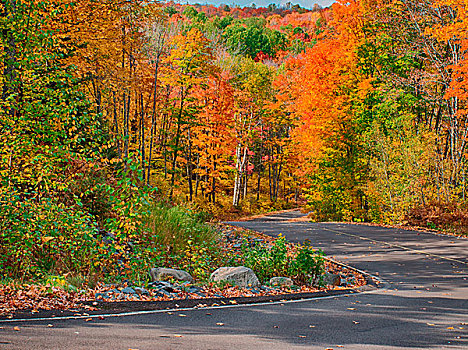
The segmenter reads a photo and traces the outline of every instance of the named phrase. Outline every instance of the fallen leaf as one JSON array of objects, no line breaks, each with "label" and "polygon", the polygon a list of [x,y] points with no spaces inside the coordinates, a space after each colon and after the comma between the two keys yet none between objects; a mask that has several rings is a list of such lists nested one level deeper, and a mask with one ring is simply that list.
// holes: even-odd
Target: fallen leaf
[{"label": "fallen leaf", "polygon": [[43,243],[46,243],[54,239],[54,237],[48,236],[44,236],[46,237],[42,237],[41,239]]},{"label": "fallen leaf", "polygon": [[104,320],[104,317],[102,316],[98,316],[99,321],[100,320]]},{"label": "fallen leaf", "polygon": [[218,322],[220,323],[216,323],[216,325],[220,326],[224,326],[224,323]]},{"label": "fallen leaf", "polygon": [[55,327],[51,324],[48,324],[47,327],[52,328],[50,327]]},{"label": "fallen leaf", "polygon": [[355,308],[346,308],[349,310],[355,310]]},{"label": "fallen leaf", "polygon": [[427,323],[428,326],[435,326],[435,324],[431,323]]},{"label": "fallen leaf", "polygon": [[174,334],[174,337],[183,337],[183,336],[178,334]]},{"label": "fallen leaf", "polygon": [[306,338],[306,336],[304,335],[299,335],[300,338]]},{"label": "fallen leaf", "polygon": [[180,314],[177,316],[182,317],[186,317],[188,316],[184,314]]},{"label": "fallen leaf", "polygon": [[88,322],[92,321],[92,318],[88,318],[84,321]]},{"label": "fallen leaf", "polygon": [[16,326],[12,328],[14,329],[12,330],[16,331],[20,331],[20,328],[17,326]]},{"label": "fallen leaf", "polygon": [[455,328],[453,327],[447,327],[448,330],[453,330]]},{"label": "fallen leaf", "polygon": [[309,325],[309,328],[315,328],[317,326],[313,325]]}]

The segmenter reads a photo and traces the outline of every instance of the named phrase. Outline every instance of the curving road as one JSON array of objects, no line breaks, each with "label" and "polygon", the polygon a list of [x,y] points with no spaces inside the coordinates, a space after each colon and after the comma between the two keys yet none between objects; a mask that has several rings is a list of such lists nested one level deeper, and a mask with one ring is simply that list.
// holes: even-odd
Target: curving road
[{"label": "curving road", "polygon": [[[0,349],[247,349],[468,349],[468,240],[435,234],[367,226],[335,223],[310,223],[300,220],[302,213],[294,211],[245,222],[238,222],[233,224],[277,236],[280,232],[292,241],[301,242],[308,238],[317,247],[322,248],[328,256],[379,276],[386,282],[386,288],[364,293],[295,302],[179,311],[146,313],[119,317],[107,317],[102,320],[54,320],[0,323]],[[18,326],[21,331],[15,331],[12,326]]]}]

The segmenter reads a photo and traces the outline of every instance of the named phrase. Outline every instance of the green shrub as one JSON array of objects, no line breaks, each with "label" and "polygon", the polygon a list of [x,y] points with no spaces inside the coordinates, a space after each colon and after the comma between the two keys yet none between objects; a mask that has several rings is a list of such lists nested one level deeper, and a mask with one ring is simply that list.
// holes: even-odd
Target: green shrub
[{"label": "green shrub", "polygon": [[321,275],[325,272],[324,265],[324,254],[322,250],[317,251],[311,247],[310,242],[306,241],[303,245],[299,246],[298,250],[295,256],[290,265],[289,271],[290,275],[294,277],[295,280],[303,283],[307,282],[310,278],[315,279]]},{"label": "green shrub", "polygon": [[298,248],[294,254],[288,254],[288,244],[285,238],[280,235],[273,243],[270,247],[264,244],[258,244],[254,247],[250,247],[248,244],[244,243],[242,250],[242,256],[239,263],[252,269],[261,281],[265,281],[272,277],[279,276],[290,276],[300,283],[305,283],[310,278],[321,275],[324,271],[324,264],[323,253],[321,250],[317,251],[312,248],[308,242]]},{"label": "green shrub", "polygon": [[269,247],[264,244],[258,244],[252,248],[245,244],[243,247],[243,264],[247,267],[251,268],[257,275],[259,279],[263,281],[271,277],[278,276],[284,276],[288,274],[288,267],[291,262],[291,258],[288,254],[288,249],[286,240],[282,235],[276,239],[271,247]]},{"label": "green shrub", "polygon": [[99,264],[99,247],[95,237],[97,230],[90,220],[90,216],[79,210],[67,207],[63,204],[48,198],[20,200],[19,196],[5,195],[0,200],[0,268],[5,277],[20,278],[40,277],[46,274],[57,273],[57,274],[82,272],[89,273]]}]

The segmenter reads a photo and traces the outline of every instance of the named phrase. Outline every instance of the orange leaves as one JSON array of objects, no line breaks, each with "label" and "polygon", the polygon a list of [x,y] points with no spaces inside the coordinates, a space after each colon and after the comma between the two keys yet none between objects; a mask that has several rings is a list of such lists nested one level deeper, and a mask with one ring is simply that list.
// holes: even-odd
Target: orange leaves
[{"label": "orange leaves", "polygon": [[466,1],[454,0],[439,0],[433,5],[439,7],[448,6],[452,11],[444,23],[438,25],[427,30],[428,34],[449,47],[448,53],[452,55],[452,64],[448,68],[452,72],[451,76],[450,87],[447,91],[445,97],[446,99],[455,98],[465,102],[460,104],[459,115],[468,115],[468,108],[466,106],[468,99],[468,61],[466,55],[468,48],[468,7]]},{"label": "orange leaves", "polygon": [[296,169],[300,175],[314,172],[317,162],[325,149],[325,141],[333,135],[341,131],[340,125],[353,116],[351,106],[353,99],[363,99],[373,87],[372,80],[361,76],[357,67],[357,48],[362,42],[364,35],[362,29],[369,6],[359,1],[339,1],[333,5],[334,19],[331,23],[334,30],[330,32],[313,47],[309,49],[300,58],[290,59],[287,63],[287,72],[276,80],[276,85],[280,90],[278,100],[285,104],[288,111],[294,115],[298,121],[297,128],[292,132],[293,142],[293,148],[300,148],[299,156],[302,169]]},{"label": "orange leaves", "polygon": [[211,178],[218,178],[221,174],[216,169],[226,164],[227,159],[232,152],[233,138],[232,131],[234,100],[233,89],[225,80],[217,78],[211,78],[206,83],[205,89],[197,88],[194,95],[204,104],[197,118],[197,124],[193,129],[193,143],[199,164],[197,172]]}]

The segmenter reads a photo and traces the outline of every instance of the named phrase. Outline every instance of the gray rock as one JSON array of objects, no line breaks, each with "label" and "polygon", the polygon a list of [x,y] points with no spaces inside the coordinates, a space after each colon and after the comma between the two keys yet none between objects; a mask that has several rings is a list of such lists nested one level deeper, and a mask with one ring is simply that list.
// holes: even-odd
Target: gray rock
[{"label": "gray rock", "polygon": [[141,295],[149,295],[148,289],[147,291],[145,288],[139,287],[135,287],[134,289],[136,293],[140,294]]},{"label": "gray rock", "polygon": [[270,279],[269,284],[273,286],[292,286],[294,283],[292,279],[287,277],[274,277]]},{"label": "gray rock", "polygon": [[221,267],[219,268],[211,274],[211,280],[216,281],[226,281],[241,287],[246,287],[250,286],[255,287],[260,286],[260,282],[254,272],[249,268],[242,266],[237,267]]},{"label": "gray rock", "polygon": [[246,288],[249,290],[254,294],[262,293],[261,292],[261,290],[251,287]]},{"label": "gray rock", "polygon": [[326,285],[335,286],[339,286],[341,282],[341,277],[340,275],[327,272],[325,272],[325,273],[321,278],[323,284]]},{"label": "gray rock", "polygon": [[163,289],[162,289],[157,292],[161,293],[163,295],[167,296],[172,298],[173,297],[177,296],[177,294],[170,292],[167,291]]},{"label": "gray rock", "polygon": [[101,298],[102,299],[106,299],[108,298],[108,294],[106,293],[95,293],[95,298],[97,299]]},{"label": "gray rock", "polygon": [[127,287],[121,290],[121,292],[125,294],[136,294],[136,293],[135,289],[134,289],[130,287]]},{"label": "gray rock", "polygon": [[196,293],[201,291],[202,289],[202,288],[194,286],[192,286],[188,288],[187,291],[187,292],[192,293]]},{"label": "gray rock", "polygon": [[174,269],[168,268],[159,267],[157,268],[152,268],[149,273],[151,277],[152,281],[164,280],[165,279],[173,277],[175,280],[193,282],[193,279],[191,275],[185,271],[181,270]]}]

